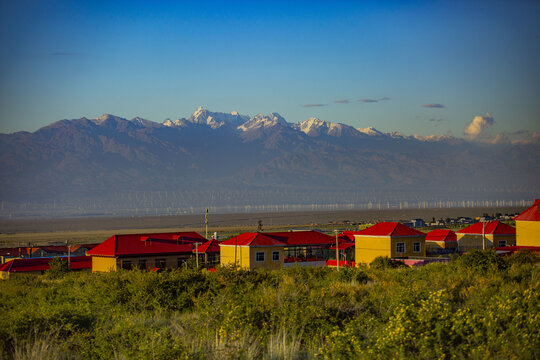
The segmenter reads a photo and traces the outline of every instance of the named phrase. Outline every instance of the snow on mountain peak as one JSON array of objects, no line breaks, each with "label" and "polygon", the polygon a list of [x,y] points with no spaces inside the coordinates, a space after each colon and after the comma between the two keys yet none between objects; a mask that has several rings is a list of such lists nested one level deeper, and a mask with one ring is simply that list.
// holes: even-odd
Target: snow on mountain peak
[{"label": "snow on mountain peak", "polygon": [[265,116],[260,113],[256,115],[251,119],[238,127],[239,130],[244,131],[254,130],[262,128],[267,128],[275,126],[280,125],[288,127],[289,123],[278,113],[275,112]]},{"label": "snow on mountain peak", "polygon": [[357,130],[367,135],[374,136],[380,136],[384,135],[383,133],[376,129],[372,126],[371,126],[367,128],[357,128]]},{"label": "snow on mountain peak", "polygon": [[302,122],[295,124],[294,128],[305,133],[306,135],[311,136],[315,136],[326,135],[338,137],[344,135],[354,136],[358,136],[358,131],[352,127],[344,124],[338,123],[334,123],[316,118],[312,117]]},{"label": "snow on mountain peak", "polygon": [[106,113],[97,118],[93,119],[91,119],[91,121],[98,125],[101,125],[109,121],[119,121],[123,120],[125,121],[126,119]]},{"label": "snow on mountain peak", "polygon": [[214,129],[227,125],[237,126],[249,120],[249,116],[239,115],[238,112],[234,111],[230,113],[215,112],[211,112],[199,106],[193,114],[187,121],[198,124],[205,124],[209,126]]}]

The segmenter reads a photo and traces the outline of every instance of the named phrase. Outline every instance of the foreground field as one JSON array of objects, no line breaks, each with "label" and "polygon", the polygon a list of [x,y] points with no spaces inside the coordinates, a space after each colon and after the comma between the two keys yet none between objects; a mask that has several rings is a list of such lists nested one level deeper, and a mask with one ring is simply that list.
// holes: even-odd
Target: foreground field
[{"label": "foreground field", "polygon": [[392,268],[388,262],[381,261],[378,268],[344,269],[340,272],[327,268],[291,268],[273,272],[259,271],[246,272],[223,268],[214,273],[193,269],[153,273],[126,271],[105,274],[75,273],[64,275],[60,272],[42,276],[19,276],[0,283],[0,357],[10,359],[235,359],[239,358],[288,359],[326,358],[330,359],[413,358],[427,359],[456,357],[466,359],[503,358],[540,359],[540,313],[540,266],[536,257],[529,254],[521,254],[505,259],[487,251],[470,253],[448,264],[432,264],[423,268]]}]

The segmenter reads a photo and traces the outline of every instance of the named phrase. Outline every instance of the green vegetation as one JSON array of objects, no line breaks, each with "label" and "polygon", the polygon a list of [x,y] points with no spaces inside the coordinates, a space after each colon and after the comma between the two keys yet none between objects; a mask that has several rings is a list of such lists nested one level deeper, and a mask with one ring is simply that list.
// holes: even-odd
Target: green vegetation
[{"label": "green vegetation", "polygon": [[192,359],[235,359],[239,358],[290,359],[322,358],[327,359],[413,358],[428,359],[540,358],[540,278],[538,257],[525,253],[502,259],[491,252],[474,251],[447,264],[431,264],[422,268],[382,266],[378,268],[342,269],[338,272],[329,268],[290,268],[277,271],[235,271],[229,267],[207,272],[191,269],[149,273],[133,270],[107,274],[71,273],[55,276],[15,276],[0,284],[0,357],[10,359]]}]

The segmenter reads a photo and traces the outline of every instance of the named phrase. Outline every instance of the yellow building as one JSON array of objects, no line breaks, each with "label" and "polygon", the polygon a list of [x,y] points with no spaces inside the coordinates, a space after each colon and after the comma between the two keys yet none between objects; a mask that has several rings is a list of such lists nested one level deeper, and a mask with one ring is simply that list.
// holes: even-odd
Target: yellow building
[{"label": "yellow building", "polygon": [[495,247],[499,247],[514,246],[516,243],[516,229],[511,226],[498,221],[491,221],[484,223],[478,222],[456,232],[459,250],[460,251],[480,250],[484,248],[489,249]]},{"label": "yellow building", "polygon": [[122,235],[114,235],[102,243],[87,252],[87,255],[92,257],[92,272],[104,272],[115,271],[119,269],[129,269],[136,267],[143,269],[152,269],[157,268],[161,269],[181,267],[191,256],[196,246],[205,243],[207,240],[197,233],[193,232],[177,232],[173,233],[132,234]]},{"label": "yellow building", "polygon": [[355,234],[355,257],[357,266],[362,263],[367,264],[371,263],[376,257],[385,256],[392,258],[414,258],[425,257],[426,253],[425,246],[425,234],[415,229],[406,226],[397,222],[381,222],[377,224],[361,231]]},{"label": "yellow building", "polygon": [[445,229],[435,229],[426,234],[425,242],[426,246],[426,253],[429,255],[440,255],[454,253],[458,251],[457,237],[454,231],[449,230]]},{"label": "yellow building", "polygon": [[220,257],[222,266],[235,265],[239,268],[246,269],[255,269],[259,268],[272,269],[278,269],[282,267],[284,263],[284,251],[285,243],[281,242],[261,233],[243,233],[219,244],[221,251]]},{"label": "yellow building", "polygon": [[540,199],[536,199],[533,205],[515,218],[516,224],[516,240],[518,246],[540,246]]}]

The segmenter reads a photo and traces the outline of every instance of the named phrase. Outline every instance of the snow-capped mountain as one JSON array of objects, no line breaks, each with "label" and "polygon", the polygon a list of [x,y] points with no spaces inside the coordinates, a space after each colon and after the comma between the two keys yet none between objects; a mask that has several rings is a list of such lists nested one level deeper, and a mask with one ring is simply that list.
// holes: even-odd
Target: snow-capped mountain
[{"label": "snow-capped mountain", "polygon": [[373,127],[368,127],[366,128],[357,128],[358,131],[367,135],[372,136],[382,136],[386,135]]},{"label": "snow-capped mountain", "polygon": [[[538,144],[504,145],[474,143],[446,135],[424,136],[381,132],[373,128],[358,129],[314,118],[295,124],[290,124],[276,112],[268,115],[257,114],[253,118],[235,113],[218,113],[199,108],[189,119],[165,120],[162,124],[136,117],[131,120],[108,114],[92,119],[61,120],[30,133],[0,134],[0,200],[3,204],[40,201],[57,206],[62,202],[69,210],[85,206],[126,209],[165,203],[172,208],[214,203],[226,206],[233,205],[320,202],[350,201],[352,193],[359,202],[369,198],[376,192],[382,196],[408,196],[414,198],[462,197],[475,191],[485,195],[489,189],[496,189],[498,196],[505,192],[512,195],[525,189],[538,193],[540,189],[535,174],[540,173]],[[485,161],[495,157],[496,162]]]},{"label": "snow-capped mountain", "polygon": [[289,127],[290,125],[282,116],[275,112],[265,116],[259,113],[249,120],[243,124],[237,127],[240,131],[251,131],[261,129],[269,128],[280,125],[285,127]]},{"label": "snow-capped mountain", "polygon": [[182,126],[189,122],[197,124],[205,124],[209,126],[214,129],[227,125],[229,125],[233,127],[237,127],[250,120],[250,117],[246,115],[241,115],[234,111],[230,113],[214,112],[209,111],[205,109],[201,106],[199,106],[189,119],[180,119],[174,122],[175,126]]},{"label": "snow-capped mountain", "polygon": [[324,121],[313,117],[301,122],[293,125],[294,128],[304,133],[309,136],[315,137],[323,135],[327,135],[336,137],[347,136],[356,136],[361,135],[359,131],[354,128],[354,127],[339,123],[333,123],[328,121]]}]

